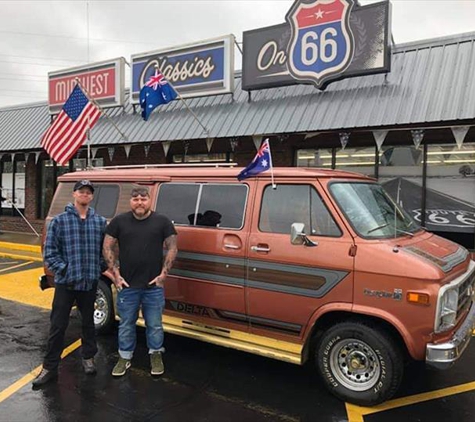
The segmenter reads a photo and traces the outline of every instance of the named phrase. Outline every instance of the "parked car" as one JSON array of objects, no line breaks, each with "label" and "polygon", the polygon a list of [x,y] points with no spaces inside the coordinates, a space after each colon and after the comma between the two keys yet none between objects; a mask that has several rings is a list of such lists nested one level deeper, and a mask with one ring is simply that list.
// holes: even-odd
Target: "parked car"
[{"label": "parked car", "polygon": [[[274,169],[275,188],[268,174],[238,182],[236,167],[164,166],[105,168],[61,175],[46,223],[62,210],[71,197],[72,185],[77,179],[90,179],[96,186],[93,207],[108,219],[129,209],[130,190],[136,185],[149,186],[154,209],[170,218],[178,230],[178,257],[166,283],[166,307],[163,326],[167,332],[300,365],[312,360],[328,389],[342,400],[365,406],[378,404],[390,398],[398,391],[407,360],[423,361],[438,368],[448,368],[459,358],[470,341],[475,318],[474,294],[475,265],[465,248],[422,229],[390,198],[375,180],[355,173],[319,169],[279,168]],[[108,329],[113,322],[115,290],[108,273],[104,273],[98,288],[95,319],[99,332]]]}]

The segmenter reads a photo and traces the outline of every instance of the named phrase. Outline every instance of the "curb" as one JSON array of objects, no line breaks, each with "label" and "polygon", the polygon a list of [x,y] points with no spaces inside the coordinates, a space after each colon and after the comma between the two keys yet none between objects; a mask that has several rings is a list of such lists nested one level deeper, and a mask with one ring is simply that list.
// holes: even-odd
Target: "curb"
[{"label": "curb", "polygon": [[0,252],[0,257],[5,258],[19,259],[27,261],[43,262],[43,259],[40,257],[29,256],[12,253],[4,252]]},{"label": "curb", "polygon": [[1,248],[24,251],[37,253],[41,254],[41,246],[39,245],[33,245],[25,244],[10,242],[0,242],[0,248]]}]

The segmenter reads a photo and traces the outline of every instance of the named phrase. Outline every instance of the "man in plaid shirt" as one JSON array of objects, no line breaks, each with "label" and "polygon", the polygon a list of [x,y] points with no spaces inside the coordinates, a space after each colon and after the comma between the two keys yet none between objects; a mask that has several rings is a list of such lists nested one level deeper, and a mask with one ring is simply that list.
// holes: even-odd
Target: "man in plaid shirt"
[{"label": "man in plaid shirt", "polygon": [[94,307],[97,285],[101,274],[102,246],[106,224],[106,218],[98,215],[89,206],[93,198],[94,188],[91,182],[87,180],[81,180],[74,185],[73,194],[74,202],[67,205],[64,212],[54,217],[49,226],[43,251],[45,264],[54,273],[55,289],[51,315],[51,322],[47,350],[43,363],[43,369],[33,382],[33,387],[39,387],[52,380],[57,378],[59,364],[64,346],[64,337],[69,321],[69,317],[72,306],[76,303],[82,318],[82,362],[84,370],[87,374],[94,374],[96,370],[93,358],[97,352],[94,322]]}]

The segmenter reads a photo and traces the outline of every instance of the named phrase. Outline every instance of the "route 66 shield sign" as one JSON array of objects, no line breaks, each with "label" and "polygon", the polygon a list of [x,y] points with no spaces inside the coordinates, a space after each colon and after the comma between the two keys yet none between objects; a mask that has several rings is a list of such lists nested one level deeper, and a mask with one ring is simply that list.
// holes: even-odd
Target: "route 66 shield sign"
[{"label": "route 66 shield sign", "polygon": [[318,88],[322,90],[331,79],[337,79],[340,74],[344,72],[352,61],[354,49],[354,39],[349,23],[350,13],[354,4],[354,0],[297,0],[286,15],[286,19],[291,27],[291,36],[288,48],[288,70],[295,79],[312,83]]}]

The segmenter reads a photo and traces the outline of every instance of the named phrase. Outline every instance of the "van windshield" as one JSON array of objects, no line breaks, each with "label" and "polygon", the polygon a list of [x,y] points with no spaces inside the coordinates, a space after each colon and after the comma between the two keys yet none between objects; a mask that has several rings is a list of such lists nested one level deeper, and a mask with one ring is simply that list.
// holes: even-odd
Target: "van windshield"
[{"label": "van windshield", "polygon": [[407,213],[394,202],[384,190],[381,185],[374,183],[342,182],[330,184],[330,191],[354,229],[363,237],[368,238],[387,238],[407,235],[411,236],[421,228]]}]

